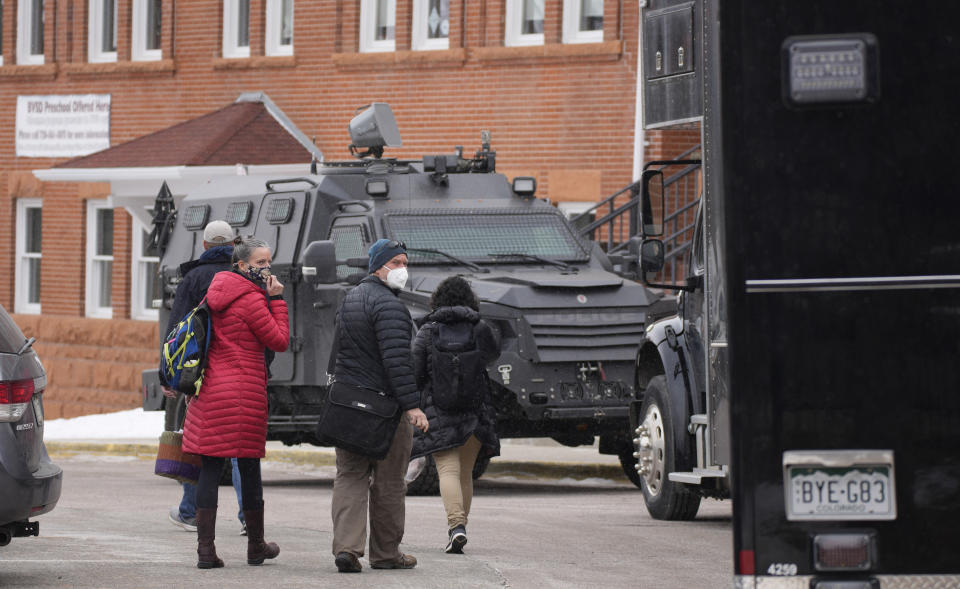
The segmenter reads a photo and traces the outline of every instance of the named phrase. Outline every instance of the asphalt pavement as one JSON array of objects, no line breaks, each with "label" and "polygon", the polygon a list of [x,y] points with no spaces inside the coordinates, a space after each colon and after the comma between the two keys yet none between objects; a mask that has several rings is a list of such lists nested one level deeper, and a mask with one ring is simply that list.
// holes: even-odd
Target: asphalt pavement
[{"label": "asphalt pavement", "polygon": [[[332,527],[330,516],[335,469],[329,448],[272,448],[263,465],[268,539],[281,545],[280,557],[257,568],[245,565],[246,538],[239,535],[233,489],[220,486],[217,531],[217,551],[227,564],[224,569],[196,570],[196,536],[168,523],[167,510],[181,498],[177,482],[153,475],[155,444],[152,440],[95,441],[49,442],[56,463],[64,469],[64,492],[55,510],[39,517],[40,536],[16,539],[0,551],[0,588],[125,587],[148,588],[237,586],[449,589],[454,588],[576,589],[588,587],[643,589],[711,589],[730,585],[732,570],[729,502],[706,501],[694,522],[664,522],[651,519],[644,508],[641,493],[619,473],[619,465],[591,450],[557,447],[545,442],[505,442],[503,463],[477,482],[468,530],[470,540],[463,555],[445,555],[446,516],[438,496],[406,498],[406,529],[401,549],[419,558],[418,567],[407,571],[375,571],[365,557],[363,575],[338,575],[331,555]],[[619,479],[592,476],[600,472]]]}]

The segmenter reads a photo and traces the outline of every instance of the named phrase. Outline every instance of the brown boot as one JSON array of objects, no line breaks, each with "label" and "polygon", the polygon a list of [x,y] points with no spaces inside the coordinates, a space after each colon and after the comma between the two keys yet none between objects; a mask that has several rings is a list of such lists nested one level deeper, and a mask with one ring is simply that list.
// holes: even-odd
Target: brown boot
[{"label": "brown boot", "polygon": [[280,551],[278,545],[272,542],[264,542],[264,512],[262,507],[258,510],[243,510],[247,528],[248,544],[247,561],[249,565],[261,565],[265,559],[272,559],[277,557]]},{"label": "brown boot", "polygon": [[224,566],[224,562],[217,556],[214,542],[215,538],[215,526],[217,508],[196,508],[196,517],[198,540],[198,560],[197,567],[201,569],[219,568]]}]

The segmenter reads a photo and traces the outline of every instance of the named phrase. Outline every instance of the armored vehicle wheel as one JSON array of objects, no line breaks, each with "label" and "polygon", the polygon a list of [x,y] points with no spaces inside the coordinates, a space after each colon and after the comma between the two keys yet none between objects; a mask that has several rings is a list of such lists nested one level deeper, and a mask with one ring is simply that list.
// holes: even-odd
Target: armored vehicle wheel
[{"label": "armored vehicle wheel", "polygon": [[686,437],[673,431],[671,410],[664,376],[657,376],[651,380],[646,390],[641,410],[642,421],[637,433],[636,443],[639,457],[641,487],[648,512],[653,518],[663,520],[690,520],[696,516],[701,498],[683,485],[669,480],[666,473],[686,468],[679,457],[691,455],[690,449],[677,447],[678,443],[689,442]]},{"label": "armored vehicle wheel", "polygon": [[439,479],[437,469],[432,455],[425,456],[426,462],[420,475],[415,479],[407,483],[407,495],[414,496],[435,496],[439,494]]},{"label": "armored vehicle wheel", "polygon": [[[186,403],[184,395],[179,395],[174,399],[165,398],[165,405],[164,428],[167,431],[178,431],[182,429],[186,413]],[[226,460],[220,476],[219,485],[224,486],[232,486],[232,465],[230,461]]]},{"label": "armored vehicle wheel", "polygon": [[618,452],[618,457],[623,471],[626,477],[638,488],[643,488],[641,476],[636,468],[638,462],[634,455],[634,448],[628,447]]},{"label": "armored vehicle wheel", "polygon": [[179,395],[174,399],[164,398],[165,404],[164,431],[179,431],[182,427],[186,412],[185,396]]},{"label": "armored vehicle wheel", "polygon": [[[416,496],[434,496],[439,495],[439,479],[435,463],[432,456],[427,456],[425,465],[420,475],[413,481],[408,483],[407,488],[407,495]],[[474,465],[472,477],[475,481],[483,475],[490,463],[490,458],[478,458]]]},{"label": "armored vehicle wheel", "polygon": [[479,479],[485,472],[490,463],[490,457],[480,458],[478,457],[474,465],[472,476],[473,480]]},{"label": "armored vehicle wheel", "polygon": [[232,466],[232,461],[229,459],[225,459],[223,469],[222,467],[219,483],[220,486],[233,486],[233,479],[232,475],[233,471]]}]

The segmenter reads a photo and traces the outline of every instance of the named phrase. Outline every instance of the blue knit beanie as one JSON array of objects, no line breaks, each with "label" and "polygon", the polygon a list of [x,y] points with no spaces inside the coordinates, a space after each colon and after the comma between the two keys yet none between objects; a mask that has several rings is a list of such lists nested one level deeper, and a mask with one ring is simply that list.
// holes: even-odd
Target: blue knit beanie
[{"label": "blue knit beanie", "polygon": [[380,239],[369,247],[368,256],[369,256],[368,267],[368,272],[372,274],[378,270],[387,263],[394,257],[400,254],[406,254],[406,250],[398,245],[388,248],[388,244],[394,240]]}]

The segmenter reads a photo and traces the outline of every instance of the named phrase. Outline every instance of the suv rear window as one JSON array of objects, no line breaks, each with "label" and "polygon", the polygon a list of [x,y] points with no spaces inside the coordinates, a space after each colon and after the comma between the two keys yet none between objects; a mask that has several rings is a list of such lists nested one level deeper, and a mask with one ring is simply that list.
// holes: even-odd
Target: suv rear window
[{"label": "suv rear window", "polygon": [[0,304],[0,353],[14,353],[18,352],[26,340],[25,336],[9,315],[3,306]]}]

